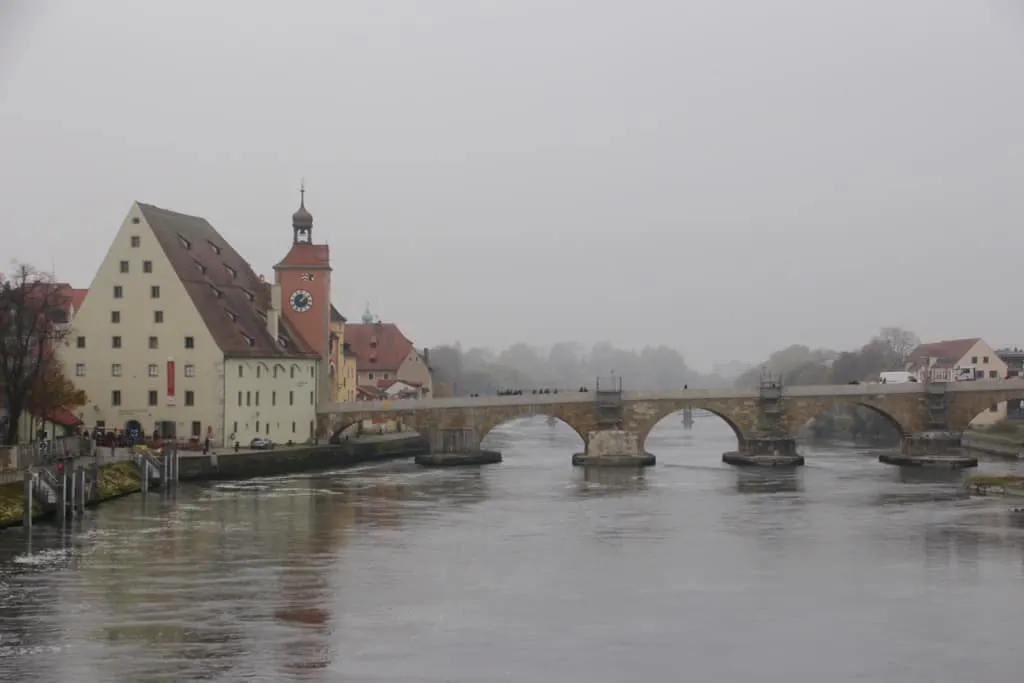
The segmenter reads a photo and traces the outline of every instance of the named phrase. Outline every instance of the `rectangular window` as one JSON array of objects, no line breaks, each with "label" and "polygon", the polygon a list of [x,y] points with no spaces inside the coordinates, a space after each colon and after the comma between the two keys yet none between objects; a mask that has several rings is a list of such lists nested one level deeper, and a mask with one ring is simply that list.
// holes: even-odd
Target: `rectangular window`
[{"label": "rectangular window", "polygon": [[251,395],[251,391],[246,391],[246,406],[251,406],[251,400],[252,396]]},{"label": "rectangular window", "polygon": [[240,364],[238,367],[238,375],[240,378],[243,377],[243,368]]},{"label": "rectangular window", "polygon": [[85,363],[77,363],[75,367],[75,372],[76,376],[81,377],[85,376]]},{"label": "rectangular window", "polygon": [[143,273],[153,273],[153,266],[152,261],[146,260],[143,263]]},{"label": "rectangular window", "polygon": [[155,310],[154,313],[154,323],[159,324],[164,323],[164,312],[161,310]]},{"label": "rectangular window", "polygon": [[233,424],[231,438],[233,441],[238,430],[238,423],[236,420]]},{"label": "rectangular window", "polygon": [[160,298],[160,287],[158,286],[151,286],[151,298],[156,299],[156,298]]},{"label": "rectangular window", "polygon": [[156,364],[148,364],[148,377],[159,377],[159,366]]},{"label": "rectangular window", "polygon": [[123,297],[123,288],[119,285],[115,285],[113,288],[113,298],[119,299]]},{"label": "rectangular window", "polygon": [[111,393],[111,400],[112,406],[121,406],[121,394],[120,390],[113,390]]},{"label": "rectangular window", "polygon": [[259,407],[260,403],[260,392],[256,390],[255,395],[255,406]]},{"label": "rectangular window", "polygon": [[292,428],[291,430],[293,434],[294,433],[296,432],[296,422],[293,421],[291,426]]},{"label": "rectangular window", "polygon": [[199,438],[201,435],[201,421],[193,421],[191,424],[191,433],[194,438]]},{"label": "rectangular window", "polygon": [[148,339],[148,345],[150,349],[157,349],[159,345],[158,344],[158,337],[154,336],[150,336]]},{"label": "rectangular window", "polygon": [[996,404],[992,405],[991,404],[989,411],[992,412],[997,412],[998,410],[998,405]]},{"label": "rectangular window", "polygon": [[315,403],[314,398],[314,392],[312,391],[310,391],[310,403],[311,405]]},{"label": "rectangular window", "polygon": [[996,370],[990,370],[989,373],[989,377],[992,378],[997,378],[998,374]]},{"label": "rectangular window", "polygon": [[260,427],[260,422],[258,419],[255,424],[255,429],[258,434]]},{"label": "rectangular window", "polygon": [[156,406],[158,402],[158,392],[155,390],[149,390],[148,393],[148,406]]},{"label": "rectangular window", "polygon": [[194,392],[188,389],[185,393],[185,406],[194,406]]},{"label": "rectangular window", "polygon": [[971,358],[971,364],[975,364],[975,366],[978,362],[978,358],[979,357],[975,356]]},{"label": "rectangular window", "polygon": [[111,324],[118,324],[121,322],[121,318],[120,311],[111,311]]},{"label": "rectangular window", "polygon": [[76,347],[81,349],[82,348],[86,348],[86,337],[82,336],[78,336],[76,339]]},{"label": "rectangular window", "polygon": [[272,391],[272,401],[271,405],[274,406],[276,406],[276,391]]},{"label": "rectangular window", "polygon": [[265,434],[268,435],[269,435],[269,428],[270,430],[269,420],[265,425]]},{"label": "rectangular window", "polygon": [[120,273],[129,273],[129,261],[125,260],[121,260],[119,266]]},{"label": "rectangular window", "polygon": [[238,395],[238,406],[242,406],[243,404],[243,392],[239,390]]},{"label": "rectangular window", "polygon": [[184,339],[184,347],[187,349],[194,349],[194,337],[190,336],[186,336]]},{"label": "rectangular window", "polygon": [[112,348],[118,349],[122,348],[122,340],[121,336],[112,336]]},{"label": "rectangular window", "polygon": [[294,405],[294,393],[293,391],[289,391],[289,405]]},{"label": "rectangular window", "polygon": [[111,376],[116,377],[120,377],[122,374],[122,367],[120,363],[115,363],[111,365]]},{"label": "rectangular window", "polygon": [[984,364],[988,364],[989,362],[989,358],[988,356],[984,356],[982,359],[982,363]]},{"label": "rectangular window", "polygon": [[191,364],[186,364],[184,367],[184,377],[195,377],[195,366]]},{"label": "rectangular window", "polygon": [[132,248],[136,248],[140,247],[141,242],[141,238],[137,235],[133,235],[130,239],[130,243]]}]

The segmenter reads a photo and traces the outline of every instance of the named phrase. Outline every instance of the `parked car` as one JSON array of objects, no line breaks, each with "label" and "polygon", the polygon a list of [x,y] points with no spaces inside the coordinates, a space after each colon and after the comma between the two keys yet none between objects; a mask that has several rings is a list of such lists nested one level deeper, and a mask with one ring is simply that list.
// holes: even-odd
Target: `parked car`
[{"label": "parked car", "polygon": [[252,439],[249,445],[250,449],[263,450],[272,450],[275,446],[274,442],[267,438],[261,437],[257,437]]}]

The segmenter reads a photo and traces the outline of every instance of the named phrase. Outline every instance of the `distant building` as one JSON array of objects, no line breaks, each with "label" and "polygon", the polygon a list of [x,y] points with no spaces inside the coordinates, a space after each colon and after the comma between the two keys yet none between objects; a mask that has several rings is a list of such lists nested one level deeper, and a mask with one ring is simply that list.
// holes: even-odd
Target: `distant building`
[{"label": "distant building", "polygon": [[[1024,376],[1024,349],[1017,347],[1011,347],[998,350],[997,353],[1002,360],[1006,363],[1008,368],[1007,372],[1008,376],[1015,377]],[[1024,400],[1018,400],[1007,401],[1007,419],[1024,419]]]},{"label": "distant building", "polygon": [[[358,324],[347,324],[345,328],[345,339],[355,357],[358,398],[363,400],[381,398],[396,381],[416,392],[417,397],[432,396],[432,381],[427,351],[420,352],[395,324],[374,321],[368,309],[363,317],[363,322]],[[401,397],[409,397],[410,392],[406,391]]]},{"label": "distant building", "polygon": [[[920,382],[948,382],[1006,378],[1008,369],[1007,363],[1002,360],[996,351],[981,338],[965,338],[919,345],[907,358],[907,371],[914,373]],[[970,422],[975,426],[984,426],[996,423],[1006,417],[1006,403],[993,406]]]}]

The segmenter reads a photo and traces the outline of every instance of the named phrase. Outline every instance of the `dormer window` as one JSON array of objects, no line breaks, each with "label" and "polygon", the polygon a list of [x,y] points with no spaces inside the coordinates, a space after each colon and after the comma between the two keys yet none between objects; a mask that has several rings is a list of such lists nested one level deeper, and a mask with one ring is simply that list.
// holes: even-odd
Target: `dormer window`
[{"label": "dormer window", "polygon": [[278,337],[278,342],[281,347],[285,348],[288,346],[288,342],[286,338],[282,337]]},{"label": "dormer window", "polygon": [[208,243],[211,249],[215,254],[220,255],[221,251],[221,248],[213,243],[208,241]]},{"label": "dormer window", "polygon": [[230,310],[226,310],[225,312],[229,320],[233,322],[237,322],[237,316],[234,312]]},{"label": "dormer window", "polygon": [[197,260],[194,260],[194,266],[200,274],[206,274],[206,266]]},{"label": "dormer window", "polygon": [[248,290],[244,289],[240,290],[244,293],[250,302],[254,302],[255,298],[254,294]]},{"label": "dormer window", "polygon": [[237,276],[237,271],[231,267],[226,265],[225,264],[225,268],[232,279],[235,279]]},{"label": "dormer window", "polygon": [[257,314],[259,315],[262,320],[266,321],[267,319],[267,314],[265,311],[261,310],[257,310]]},{"label": "dormer window", "polygon": [[191,249],[191,244],[189,240],[179,234],[178,237],[180,243],[183,248],[187,250]]},{"label": "dormer window", "polygon": [[241,334],[241,335],[243,339],[248,346],[253,346],[255,342],[253,338],[249,336],[244,333]]},{"label": "dormer window", "polygon": [[223,298],[223,294],[219,289],[212,285],[210,285],[210,287],[212,291],[216,298],[221,299],[219,298]]}]

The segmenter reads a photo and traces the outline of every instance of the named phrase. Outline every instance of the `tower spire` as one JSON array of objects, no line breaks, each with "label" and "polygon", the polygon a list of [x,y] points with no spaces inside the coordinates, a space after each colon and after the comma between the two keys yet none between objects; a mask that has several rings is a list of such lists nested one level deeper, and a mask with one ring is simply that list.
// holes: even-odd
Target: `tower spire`
[{"label": "tower spire", "polygon": [[306,191],[304,177],[300,183],[300,206],[296,212],[292,215],[293,239],[293,243],[297,244],[302,243],[312,243],[312,237],[313,217],[304,204],[304,199]]}]

